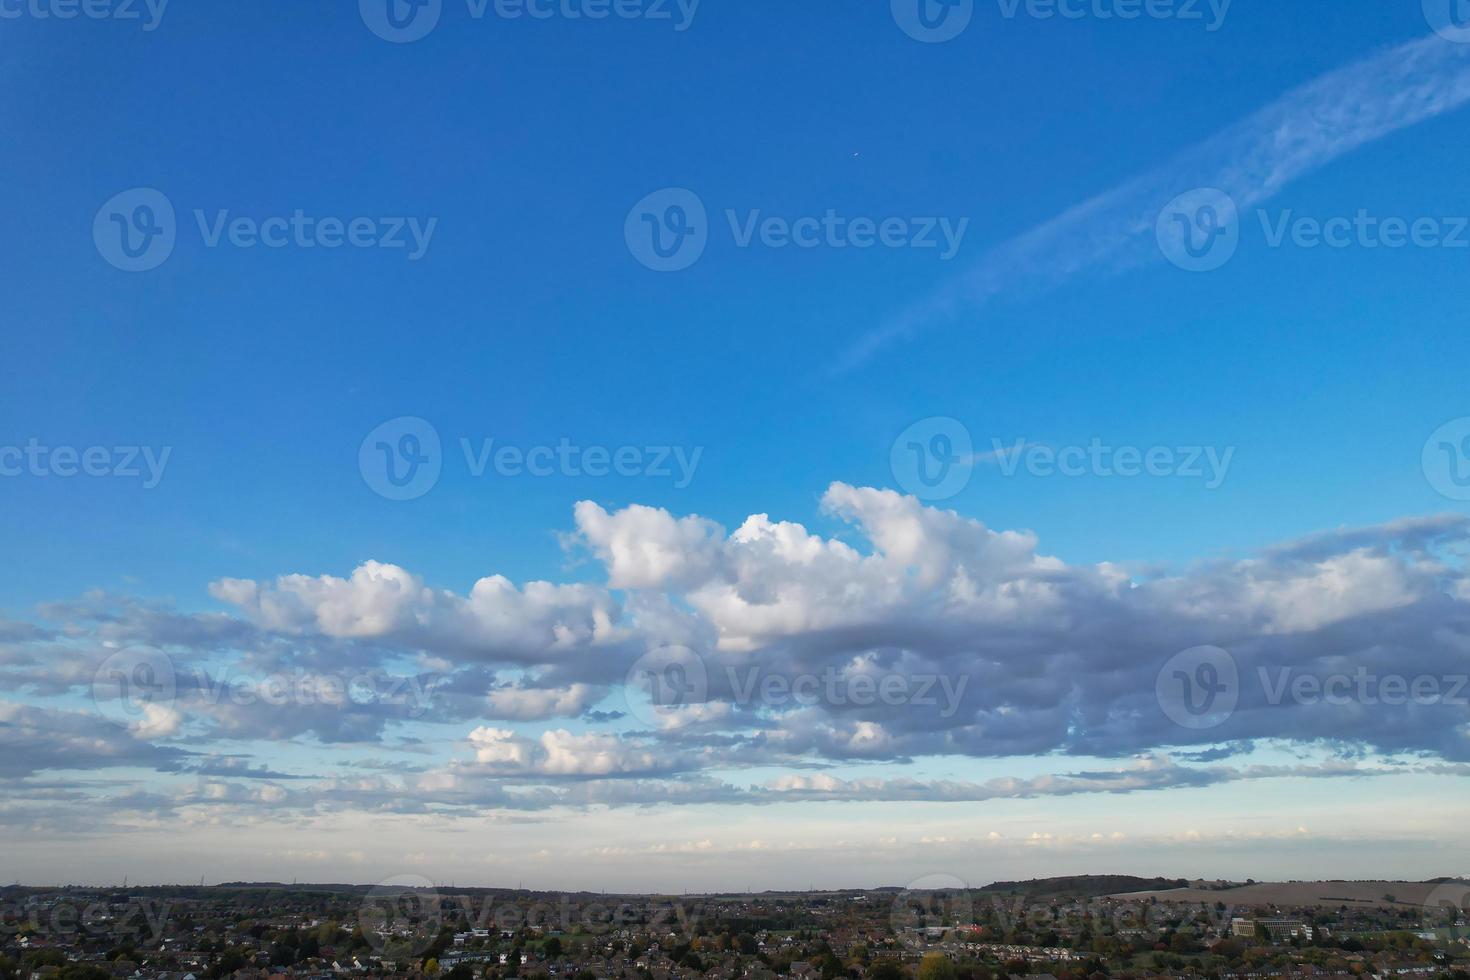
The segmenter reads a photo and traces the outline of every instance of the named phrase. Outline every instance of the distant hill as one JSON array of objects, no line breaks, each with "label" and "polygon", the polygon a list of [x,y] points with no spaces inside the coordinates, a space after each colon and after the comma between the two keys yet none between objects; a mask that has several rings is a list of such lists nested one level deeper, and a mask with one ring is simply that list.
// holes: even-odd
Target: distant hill
[{"label": "distant hill", "polygon": [[1185,887],[1171,885],[1165,888],[1124,888],[1110,897],[1132,900],[1154,900],[1181,903],[1220,902],[1238,908],[1370,906],[1384,908],[1410,908],[1422,905],[1435,887],[1435,882],[1370,881],[1218,882],[1194,882]]},{"label": "distant hill", "polygon": [[1108,895],[1121,892],[1154,891],[1188,887],[1189,883],[1186,879],[1148,878],[1126,875],[1080,875],[1031,879],[1023,881],[998,881],[982,888],[981,892],[997,892],[1035,896],[1069,896],[1088,897]]}]

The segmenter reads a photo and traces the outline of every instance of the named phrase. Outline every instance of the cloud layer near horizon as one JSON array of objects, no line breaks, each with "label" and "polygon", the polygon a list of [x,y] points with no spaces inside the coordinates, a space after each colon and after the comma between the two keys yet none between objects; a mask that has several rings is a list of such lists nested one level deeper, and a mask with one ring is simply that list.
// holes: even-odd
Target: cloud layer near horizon
[{"label": "cloud layer near horizon", "polygon": [[[9,789],[0,822],[31,822],[77,798],[105,798],[112,813],[156,814],[186,807],[231,806],[267,811],[470,812],[538,810],[556,806],[840,800],[950,801],[1156,790],[1252,779],[1428,772],[1462,776],[1470,756],[1470,716],[1455,682],[1470,670],[1470,584],[1461,565],[1470,519],[1441,515],[1321,534],[1244,558],[1143,575],[1113,564],[1071,565],[1041,552],[1033,533],[990,529],[977,520],[884,490],[832,483],[821,500],[830,535],[756,513],[732,531],[704,518],[635,505],[614,510],[579,502],[565,545],[600,564],[603,584],[516,583],[492,574],[459,595],[395,565],[369,560],[346,576],[287,574],[268,582],[221,578],[208,591],[235,613],[185,613],[155,602],[98,594],[41,608],[36,621],[0,626],[0,685],[20,698],[0,703],[0,778]],[[1191,728],[1172,720],[1155,695],[1159,672],[1177,652],[1207,644],[1225,649],[1239,670],[1236,709],[1211,728]],[[84,701],[100,664],[134,647],[166,657],[175,675],[168,701],[118,725]],[[926,779],[911,770],[917,759],[1116,758],[1117,765],[1035,778]],[[696,698],[655,711],[629,674],[671,648],[688,648],[700,677]],[[1209,765],[1260,743],[1294,745],[1327,754],[1325,763]],[[1293,682],[1355,678],[1347,699],[1299,696]],[[1434,683],[1403,698],[1381,686],[1388,676]],[[893,775],[854,771],[877,764],[898,766]]]}]

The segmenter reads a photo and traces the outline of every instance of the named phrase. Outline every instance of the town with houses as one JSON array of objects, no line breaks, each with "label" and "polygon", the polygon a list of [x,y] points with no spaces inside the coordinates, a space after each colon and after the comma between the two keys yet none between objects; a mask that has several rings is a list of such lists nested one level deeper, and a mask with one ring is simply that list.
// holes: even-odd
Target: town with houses
[{"label": "town with houses", "polygon": [[1375,899],[1331,897],[1303,905],[1235,903],[1231,892],[1256,899],[1262,892],[1226,882],[1209,885],[1214,901],[1199,901],[1199,884],[1170,901],[1171,890],[1188,882],[1101,876],[1000,884],[978,889],[884,889],[731,895],[638,896],[432,887],[252,884],[188,887],[104,888],[11,886],[0,891],[0,980],[335,980],[356,976],[446,980],[1156,980],[1399,980],[1470,980],[1470,935],[1464,902],[1470,883],[1448,878],[1436,884],[1434,905],[1386,893]]}]

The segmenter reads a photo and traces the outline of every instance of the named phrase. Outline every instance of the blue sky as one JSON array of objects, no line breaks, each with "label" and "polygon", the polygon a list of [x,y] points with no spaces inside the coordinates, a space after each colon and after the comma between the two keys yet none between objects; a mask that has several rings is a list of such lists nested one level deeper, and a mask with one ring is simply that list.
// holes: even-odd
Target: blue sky
[{"label": "blue sky", "polygon": [[[734,528],[757,513],[872,552],[872,500],[834,504],[830,484],[908,491],[889,463],[898,433],[935,416],[959,420],[982,457],[997,445],[1231,448],[1219,487],[1194,477],[1005,476],[999,459],[976,459],[964,489],[934,502],[997,531],[1034,531],[1037,552],[1079,569],[1114,562],[1140,578],[1251,555],[1314,532],[1465,511],[1427,476],[1420,454],[1431,432],[1470,413],[1464,371],[1465,248],[1270,248],[1257,213],[1444,219],[1470,215],[1470,181],[1462,156],[1470,108],[1437,105],[1424,120],[1330,153],[1241,211],[1239,251],[1207,274],[1176,269],[1152,244],[1138,261],[1087,263],[1038,289],[1026,279],[851,364],[854,346],[1053,218],[1152,173],[1165,201],[1198,185],[1176,159],[1317,79],[1434,36],[1418,3],[1230,4],[1216,30],[1202,20],[1005,17],[1000,3],[977,0],[969,29],[946,43],[921,43],[901,31],[887,3],[702,2],[685,31],[662,19],[474,18],[461,0],[445,0],[438,26],[412,44],[381,40],[352,4],[169,5],[152,31],[138,21],[38,18],[31,5],[0,21],[0,129],[12,177],[0,186],[7,274],[0,446],[168,447],[162,479],[0,477],[0,615],[36,623],[38,606],[98,590],[187,615],[239,617],[267,635],[343,640],[318,618],[310,628],[210,583],[293,575],[349,577],[365,561],[399,566],[433,587],[464,595],[485,575],[658,593],[686,612],[700,583],[619,570],[615,544],[572,514],[586,500],[616,516],[633,503]],[[951,259],[930,248],[738,248],[724,212],[968,222]],[[701,454],[686,487],[664,476],[473,476],[458,446],[493,438],[499,446],[673,447]],[[194,211],[210,215],[434,221],[425,250],[207,247]],[[427,419],[443,442],[442,475],[429,493],[403,503],[376,495],[358,465],[362,440],[382,422],[406,416]],[[689,269],[661,274],[640,264],[623,237],[634,204],[670,186],[692,190],[708,210],[709,247]],[[126,273],[107,262],[91,232],[105,201],[137,187],[159,190],[177,211],[177,246],[156,270]],[[972,779],[1054,773],[1046,748],[979,762],[925,745],[891,758],[846,758],[846,778],[903,765],[916,777]],[[184,723],[180,748],[240,752],[265,765],[308,764],[317,743],[306,733],[220,744]],[[1334,732],[1267,725],[1238,733],[1268,762],[1354,742],[1354,721]],[[1440,741],[1388,734],[1367,747],[1465,762]],[[1110,760],[1166,748],[1166,739],[1065,747],[1066,753]],[[453,731],[419,730],[441,764],[458,752],[475,716],[459,713]],[[772,779],[811,763],[760,758],[702,766]],[[383,644],[449,669],[457,651],[393,634]],[[599,723],[575,713],[503,730],[593,732]],[[79,643],[109,622],[63,611],[51,624]],[[873,827],[903,805],[888,798],[844,812]],[[526,655],[496,683],[533,681],[547,662]],[[1424,799],[1458,792],[1460,776],[1419,776]],[[732,839],[750,812],[734,804],[708,818]],[[18,684],[16,704],[51,706],[38,688]],[[1249,791],[1211,791],[1246,816]],[[230,663],[239,649],[171,654]],[[555,682],[608,683],[603,668]],[[1385,533],[1377,557],[1412,549]],[[1346,839],[1363,829],[1338,816],[1333,832]],[[1465,661],[1448,647],[1434,670]],[[377,757],[375,740],[342,751]]]}]

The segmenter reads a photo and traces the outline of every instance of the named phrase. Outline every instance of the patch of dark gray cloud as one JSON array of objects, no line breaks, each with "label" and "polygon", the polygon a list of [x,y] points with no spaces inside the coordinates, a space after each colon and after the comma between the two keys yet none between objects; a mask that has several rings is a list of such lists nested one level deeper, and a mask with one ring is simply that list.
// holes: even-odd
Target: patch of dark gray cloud
[{"label": "patch of dark gray cloud", "polygon": [[602,710],[589,710],[582,715],[587,721],[600,724],[615,722],[627,717],[627,713],[619,710],[606,711]]},{"label": "patch of dark gray cloud", "polygon": [[53,631],[30,622],[0,618],[0,655],[4,654],[4,644],[24,642],[29,643],[49,639],[54,636]]},{"label": "patch of dark gray cloud", "polygon": [[1173,758],[1189,762],[1205,763],[1218,761],[1240,755],[1247,755],[1255,749],[1253,743],[1234,743],[1220,746],[1216,746],[1196,752],[1173,752]]},{"label": "patch of dark gray cloud", "polygon": [[241,704],[226,701],[194,705],[194,710],[207,719],[209,728],[200,741],[211,743],[223,740],[257,742],[261,741],[285,743],[308,737],[325,745],[380,744],[391,724],[414,721],[419,716],[419,708],[399,704],[359,703],[347,699],[336,703],[295,701],[286,703],[270,703],[262,700]]},{"label": "patch of dark gray cloud", "polygon": [[405,760],[398,760],[374,758],[345,760],[337,764],[338,768],[350,770],[356,769],[376,773],[408,774],[425,772],[431,767],[421,763],[412,763]]},{"label": "patch of dark gray cloud", "polygon": [[238,651],[258,639],[258,633],[247,621],[222,613],[182,614],[165,602],[99,591],[93,591],[75,599],[38,604],[37,611],[42,619],[66,625],[63,633],[74,635],[78,626],[87,626],[87,636],[114,646],[137,644],[180,647],[203,652]]},{"label": "patch of dark gray cloud", "polygon": [[194,754],[177,746],[161,745],[135,736],[125,729],[95,714],[0,702],[0,778],[24,777],[47,771],[90,770],[127,767],[171,771],[186,763]]},{"label": "patch of dark gray cloud", "polygon": [[296,780],[310,778],[303,774],[295,774],[274,770],[263,764],[253,764],[251,757],[242,755],[212,755],[180,766],[177,771],[190,773],[198,775],[259,780]]}]

